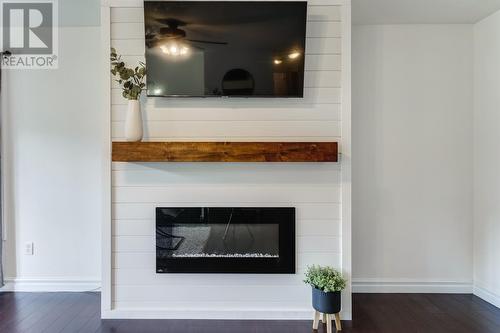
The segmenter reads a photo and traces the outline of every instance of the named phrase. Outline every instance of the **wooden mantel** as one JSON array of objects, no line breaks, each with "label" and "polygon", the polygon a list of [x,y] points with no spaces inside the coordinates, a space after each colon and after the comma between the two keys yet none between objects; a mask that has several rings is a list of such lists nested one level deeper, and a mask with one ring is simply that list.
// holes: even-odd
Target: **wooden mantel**
[{"label": "wooden mantel", "polygon": [[338,142],[112,142],[112,161],[119,162],[338,162]]}]

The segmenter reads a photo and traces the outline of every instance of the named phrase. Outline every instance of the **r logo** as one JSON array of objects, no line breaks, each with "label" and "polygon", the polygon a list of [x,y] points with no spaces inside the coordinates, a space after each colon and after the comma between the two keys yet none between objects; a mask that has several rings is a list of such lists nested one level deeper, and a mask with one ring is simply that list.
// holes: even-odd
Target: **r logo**
[{"label": "r logo", "polygon": [[52,1],[34,2],[10,1],[2,1],[3,39],[3,48],[17,55],[26,54],[36,54],[40,55],[53,53],[53,30],[54,28],[53,5]]}]

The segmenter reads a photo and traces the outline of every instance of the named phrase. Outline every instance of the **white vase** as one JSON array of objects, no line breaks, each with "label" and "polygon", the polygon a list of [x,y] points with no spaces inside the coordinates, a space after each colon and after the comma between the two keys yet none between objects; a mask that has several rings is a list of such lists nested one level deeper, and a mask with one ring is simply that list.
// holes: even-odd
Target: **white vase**
[{"label": "white vase", "polygon": [[143,137],[143,127],[141,110],[140,106],[140,102],[137,100],[128,100],[128,106],[125,123],[125,137],[127,141],[134,142],[141,141]]}]

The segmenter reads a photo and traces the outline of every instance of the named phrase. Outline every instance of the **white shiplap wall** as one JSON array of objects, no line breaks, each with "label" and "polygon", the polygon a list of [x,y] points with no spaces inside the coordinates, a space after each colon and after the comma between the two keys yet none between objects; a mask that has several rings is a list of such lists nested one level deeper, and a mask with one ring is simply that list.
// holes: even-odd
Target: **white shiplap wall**
[{"label": "white shiplap wall", "polygon": [[[342,267],[341,211],[341,164],[314,164],[192,163],[188,164],[168,163],[112,163],[112,229],[111,312],[105,313],[107,317],[176,318],[308,318],[310,314],[310,291],[302,282],[304,268],[312,263]],[[145,121],[145,140],[266,141],[341,141],[341,7],[338,1],[317,0],[309,2],[307,32],[305,99],[183,99],[143,98],[142,103]],[[297,208],[297,275],[172,275],[155,273],[154,210],[156,206],[291,206]],[[144,59],[144,35],[142,2],[138,1],[111,1],[110,20],[111,43],[130,65]],[[114,141],[123,140],[124,117],[126,105],[116,84],[111,85],[111,134]]]}]

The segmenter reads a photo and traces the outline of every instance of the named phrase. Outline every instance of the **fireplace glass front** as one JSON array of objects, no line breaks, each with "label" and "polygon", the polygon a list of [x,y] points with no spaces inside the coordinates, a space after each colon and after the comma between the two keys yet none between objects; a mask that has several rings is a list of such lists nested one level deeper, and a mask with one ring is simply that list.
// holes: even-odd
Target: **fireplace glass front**
[{"label": "fireplace glass front", "polygon": [[295,273],[295,209],[291,208],[213,207],[159,207],[156,211],[156,249],[157,273]]}]

